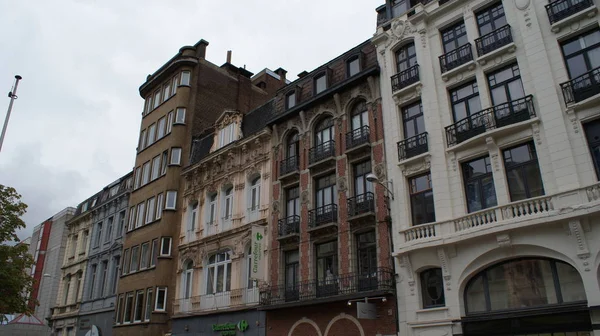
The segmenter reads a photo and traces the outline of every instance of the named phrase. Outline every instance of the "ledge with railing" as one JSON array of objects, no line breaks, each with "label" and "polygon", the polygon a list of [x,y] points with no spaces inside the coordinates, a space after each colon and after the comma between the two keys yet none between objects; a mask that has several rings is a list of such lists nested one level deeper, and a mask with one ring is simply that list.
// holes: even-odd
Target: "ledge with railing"
[{"label": "ledge with railing", "polygon": [[300,230],[300,216],[296,215],[292,215],[278,220],[278,236],[283,237],[296,234],[299,234]]},{"label": "ledge with railing", "polygon": [[393,293],[395,290],[393,270],[388,268],[376,268],[373,272],[364,274],[354,273],[349,273],[316,280],[300,281],[294,284],[282,284],[271,286],[261,291],[260,296],[260,303],[265,306],[283,304],[307,302],[305,304],[314,304],[314,300],[319,299],[337,299],[342,300],[357,295],[364,295],[369,292],[386,293]]},{"label": "ledge with railing", "polygon": [[456,68],[473,60],[472,48],[470,43],[466,43],[466,44],[458,48],[443,55],[439,56],[440,67],[442,73],[452,70]]},{"label": "ledge with railing", "polygon": [[299,157],[297,156],[292,156],[287,158],[280,161],[280,167],[279,165],[280,171],[279,169],[280,176],[283,176],[299,170]]},{"label": "ledge with railing", "polygon": [[313,164],[319,162],[328,158],[331,158],[335,156],[335,140],[330,140],[309,149],[309,164]]},{"label": "ledge with railing", "polygon": [[431,242],[436,245],[438,240],[449,242],[455,239],[466,239],[468,233],[472,238],[487,234],[496,234],[503,230],[513,230],[518,227],[522,227],[530,225],[539,225],[589,214],[595,212],[600,212],[600,182],[589,186],[553,194],[517,201],[467,214],[449,221],[424,224],[412,227],[402,231],[405,243],[398,250],[404,252],[418,248],[419,244]]},{"label": "ledge with railing", "polygon": [[600,94],[600,67],[597,67],[567,82],[560,84],[563,94],[564,100],[566,104],[578,103],[595,95]]},{"label": "ledge with railing", "polygon": [[375,212],[375,195],[371,192],[367,192],[362,194],[361,194],[347,199],[348,211],[348,217],[352,217]]},{"label": "ledge with railing", "polygon": [[348,150],[357,147],[361,145],[370,143],[370,127],[366,125],[351,131],[346,134],[346,149]]},{"label": "ledge with railing", "polygon": [[477,49],[478,56],[482,56],[502,47],[507,45],[513,42],[513,39],[510,26],[508,24],[504,26],[475,40]]},{"label": "ledge with railing", "polygon": [[205,232],[204,236],[208,236],[218,234],[229,230],[232,229],[232,222],[231,217],[228,218],[224,218],[223,217],[221,221],[214,221],[206,223]]},{"label": "ledge with railing", "polygon": [[208,311],[242,308],[246,306],[258,305],[260,296],[258,287],[250,288],[234,289],[229,291],[217,293],[194,296],[187,298],[182,298],[173,300],[174,314],[187,314],[200,313]]},{"label": "ledge with railing", "polygon": [[398,160],[401,161],[405,160],[424,153],[428,152],[428,135],[427,131],[417,135],[401,141],[397,142],[398,150]]},{"label": "ledge with railing", "polygon": [[522,98],[488,108],[473,114],[466,118],[462,119],[451,125],[446,127],[446,133],[448,146],[453,146],[472,138],[489,130],[496,129],[531,119],[536,116],[532,94]]},{"label": "ledge with railing", "polygon": [[420,81],[419,72],[419,65],[417,64],[412,67],[405,70],[391,77],[391,83],[393,92],[400,90]]},{"label": "ledge with railing", "polygon": [[337,223],[338,213],[338,209],[337,204],[327,204],[329,205],[322,206],[309,211],[309,228],[313,229],[326,224],[333,223]]},{"label": "ledge with railing", "polygon": [[594,5],[593,0],[555,0],[545,6],[549,20],[551,25],[565,19]]}]

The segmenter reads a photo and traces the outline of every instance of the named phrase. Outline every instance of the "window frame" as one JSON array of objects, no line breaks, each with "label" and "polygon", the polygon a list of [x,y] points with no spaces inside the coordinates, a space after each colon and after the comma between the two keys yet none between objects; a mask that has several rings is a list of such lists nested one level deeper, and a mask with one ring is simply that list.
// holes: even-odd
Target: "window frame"
[{"label": "window frame", "polygon": [[[172,237],[162,236],[164,237],[161,237],[160,251],[159,256],[162,257],[167,257],[171,256],[172,250]],[[164,253],[165,251],[165,247],[167,247],[168,250],[166,254]],[[165,246],[165,243],[166,244],[168,245]]]},{"label": "window frame", "polygon": [[155,143],[156,141],[156,123],[152,123],[152,124],[148,126],[147,131],[147,136],[146,147],[148,147]]},{"label": "window frame", "polygon": [[[423,111],[422,101],[420,100],[411,104],[407,105],[401,107],[402,119],[402,123],[404,139],[407,139],[418,136],[426,132],[425,125],[425,119]],[[412,108],[418,105],[420,112],[414,115],[409,116],[409,112],[411,108]],[[408,136],[408,130],[407,126],[412,123],[415,133],[416,134]],[[419,128],[419,123],[418,121],[421,117],[423,128],[425,129],[421,130]]]},{"label": "window frame", "polygon": [[139,271],[140,251],[140,245],[136,245],[131,247],[130,263],[129,268],[129,273],[134,273]]},{"label": "window frame", "polygon": [[[329,87],[329,82],[327,74],[327,71],[324,71],[317,74],[313,77],[313,85],[314,89],[313,91],[315,96],[321,93],[326,91]],[[319,88],[319,81],[324,78],[324,86],[320,91]]]},{"label": "window frame", "polygon": [[144,163],[142,167],[142,182],[141,186],[144,186],[150,182],[151,170],[151,161],[148,161]]},{"label": "window frame", "polygon": [[[166,191],[165,203],[164,210],[176,210],[177,202],[177,191],[175,190],[170,190]],[[172,204],[170,204],[169,205],[171,197],[172,199]]]},{"label": "window frame", "polygon": [[[475,12],[475,21],[478,31],[480,37],[491,33],[503,27],[508,24],[506,17],[506,13],[501,0],[499,0]],[[480,26],[490,24],[491,28],[490,32],[483,33]],[[495,21],[501,17],[504,17],[506,23],[497,27]],[[502,8],[502,13],[494,17],[493,15],[495,10],[499,9],[497,8]],[[483,15],[487,14],[488,18],[484,20]]]},{"label": "window frame", "polygon": [[156,199],[155,197],[151,197],[146,201],[145,218],[144,225],[151,223],[155,220],[155,211]]},{"label": "window frame", "polygon": [[[167,298],[168,292],[168,287],[164,286],[158,286],[156,287],[156,291],[155,304],[154,311],[162,312],[166,311]],[[162,308],[158,308],[159,302],[159,297],[161,292],[164,292],[163,297],[162,303]]]},{"label": "window frame", "polygon": [[158,220],[162,218],[163,205],[164,199],[164,195],[163,193],[159,193],[156,197],[157,198],[156,207],[155,220]]},{"label": "window frame", "polygon": [[171,166],[181,166],[182,147],[171,147],[171,154],[169,164]]},{"label": "window frame", "polygon": [[[482,111],[481,100],[477,80],[472,81],[464,84],[450,89],[448,90],[454,123],[456,123],[467,118],[471,117],[472,115]],[[457,116],[456,109],[460,104],[464,104],[466,115],[465,117],[459,119]],[[469,87],[471,85],[472,93],[464,97],[459,98],[458,92],[463,89]],[[470,101],[476,97],[479,101],[479,110],[475,111],[471,111]],[[473,125],[476,127],[481,125]]]},{"label": "window frame", "polygon": [[[143,318],[144,300],[145,291],[143,290],[137,290],[135,293],[135,300],[133,312],[133,323],[137,323],[142,322]],[[139,312],[139,319],[137,319],[138,315],[138,314]]]},{"label": "window frame", "polygon": [[145,205],[146,201],[143,201],[137,205],[136,212],[136,220],[134,229],[135,228],[136,229],[143,226],[146,214],[145,211]]},{"label": "window frame", "polygon": [[587,72],[595,69],[591,64],[589,52],[593,50],[600,50],[600,42],[596,43],[592,45],[581,48],[575,52],[566,55],[564,46],[573,42],[579,41],[587,36],[595,33],[600,34],[600,27],[596,26],[593,28],[563,41],[559,41],[561,52],[567,73],[568,76],[571,80],[578,77],[583,75],[574,76],[571,71],[568,61],[570,59],[582,55]]},{"label": "window frame", "polygon": [[179,86],[191,86],[191,71],[186,70],[181,72]]},{"label": "window frame", "polygon": [[144,316],[144,320],[145,322],[150,321],[151,317],[152,310],[153,296],[153,288],[148,288],[146,291],[146,299]]},{"label": "window frame", "polygon": [[[463,182],[463,188],[464,188],[467,211],[469,213],[475,212],[494,207],[498,205],[497,195],[493,173],[492,164],[490,156],[487,153],[486,155],[470,159],[469,161],[461,162],[461,166]],[[477,182],[477,192],[481,201],[481,209],[471,209],[469,199],[469,191],[466,187],[472,182]],[[494,189],[494,193],[496,202],[495,204],[487,204],[487,199],[484,197],[483,180],[487,178],[491,178],[491,182]],[[482,160],[483,160],[484,165],[486,168],[486,173],[481,174],[474,176],[468,176],[466,167],[470,164]]]},{"label": "window frame", "polygon": [[124,275],[129,274],[129,270],[130,254],[130,249],[128,248],[123,250],[123,262],[122,275]]},{"label": "window frame", "polygon": [[[540,197],[545,195],[544,183],[541,170],[540,171],[539,159],[537,155],[537,150],[534,142],[531,140],[506,148],[502,149],[502,157],[505,169],[506,182],[508,189],[509,198],[511,202],[520,201],[536,197]],[[519,199],[513,199],[513,191],[509,182],[508,173],[514,170],[519,170],[520,175],[526,187],[524,187],[525,194],[525,198]],[[506,153],[523,146],[527,146],[529,155],[533,155],[535,157],[525,162],[511,164],[506,161]],[[524,172],[525,168],[531,165],[536,165],[541,189],[541,195],[532,195],[529,185],[528,176]]]},{"label": "window frame", "polygon": [[162,116],[164,117],[159,118],[156,124],[157,125],[156,129],[157,129],[156,137],[156,141],[157,141],[165,137],[166,135],[166,116]]},{"label": "window frame", "polygon": [[[357,55],[350,56],[346,61],[346,78],[350,78],[354,76],[355,76],[361,72],[361,61],[360,54],[355,54]],[[352,63],[356,61],[357,63],[357,68],[355,73],[352,73]]]},{"label": "window frame", "polygon": [[[210,255],[206,263],[205,281],[206,283],[205,291],[206,295],[214,295],[220,293],[231,292],[231,283],[232,267],[233,267],[231,255],[232,251],[228,249]],[[223,267],[222,280],[222,287],[220,291],[217,287],[219,275],[218,269],[222,266]],[[219,260],[219,256],[224,256],[223,260]],[[209,280],[212,274],[213,280]],[[210,262],[213,257],[214,261]],[[213,270],[211,275],[211,268]]]},{"label": "window frame", "polygon": [[156,238],[151,241],[150,261],[149,268],[151,268],[156,267],[159,251],[159,240],[160,239]]},{"label": "window frame", "polygon": [[[468,41],[468,36],[466,26],[464,20],[460,20],[440,30],[440,36],[443,50],[445,55],[452,52],[469,43]],[[459,39],[463,37],[465,35],[467,39],[465,43],[459,45]],[[448,43],[453,43],[453,48],[449,50],[446,47]]]},{"label": "window frame", "polygon": [[[124,313],[123,324],[131,324],[133,319],[133,310],[134,292],[127,292],[125,295],[125,302]],[[131,307],[129,309],[129,314],[127,314],[128,308],[128,303],[131,303]]]},{"label": "window frame", "polygon": [[[422,309],[429,309],[442,307],[446,307],[445,296],[444,280],[443,278],[442,269],[438,267],[431,267],[419,272],[419,278],[421,293],[421,305]],[[425,283],[427,279],[424,278],[428,275],[431,275],[440,278],[436,279],[439,281],[439,287],[441,287],[441,296],[437,300],[433,298],[429,295],[428,288],[430,287],[425,287]],[[430,301],[435,301],[439,300],[443,302],[440,303],[430,303],[426,304],[426,296],[432,300]]]},{"label": "window frame", "polygon": [[[433,191],[433,185],[430,171],[425,172],[408,178],[408,187],[411,212],[411,222],[412,226],[416,226],[430,223],[434,223],[436,221],[435,206],[435,201]],[[426,209],[427,205],[425,202],[427,198],[423,198],[421,202],[421,210],[425,210],[424,222],[417,222],[415,205],[413,202],[416,198],[426,194],[426,193],[431,192],[432,203],[433,211],[433,216],[432,220],[427,220],[427,213]],[[429,188],[421,190],[415,190],[416,184],[416,180],[425,176],[427,176]]]},{"label": "window frame", "polygon": [[[394,51],[394,58],[396,69],[396,73],[400,73],[410,69],[418,64],[416,48],[414,41],[405,44],[401,46],[401,47]],[[406,52],[406,57],[401,53]],[[411,48],[415,51],[411,54]]]},{"label": "window frame", "polygon": [[[288,110],[294,108],[297,104],[297,89],[296,91],[295,89],[290,91],[285,94],[285,106],[286,110]],[[293,104],[290,100],[290,97],[291,99],[293,95]]]}]

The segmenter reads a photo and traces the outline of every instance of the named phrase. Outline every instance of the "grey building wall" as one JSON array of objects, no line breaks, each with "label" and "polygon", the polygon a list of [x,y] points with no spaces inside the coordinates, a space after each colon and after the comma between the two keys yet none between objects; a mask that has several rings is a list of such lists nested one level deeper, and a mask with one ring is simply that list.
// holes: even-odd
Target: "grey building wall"
[{"label": "grey building wall", "polygon": [[79,322],[76,335],[79,336],[85,336],[87,332],[91,331],[92,326],[96,326],[101,336],[105,336],[112,335],[112,331],[114,316],[114,310],[108,310],[110,311],[100,312],[96,311],[89,315],[79,315]]},{"label": "grey building wall", "polygon": [[231,312],[221,312],[208,315],[185,317],[187,318],[177,318],[172,320],[172,336],[210,336],[219,335],[220,332],[213,331],[212,326],[216,324],[224,324],[228,323],[237,324],[243,320],[248,324],[248,328],[243,332],[237,330],[236,335],[253,336],[266,336],[266,315],[265,311],[251,310]]}]

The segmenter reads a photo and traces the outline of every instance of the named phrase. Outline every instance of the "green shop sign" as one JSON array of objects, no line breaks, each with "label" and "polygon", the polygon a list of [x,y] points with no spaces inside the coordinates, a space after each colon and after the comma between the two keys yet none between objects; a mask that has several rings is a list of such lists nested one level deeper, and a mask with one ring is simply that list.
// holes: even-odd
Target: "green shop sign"
[{"label": "green shop sign", "polygon": [[215,324],[212,325],[212,330],[216,332],[220,332],[220,336],[232,336],[236,335],[236,330],[240,330],[242,332],[246,331],[248,329],[249,325],[246,320],[242,320],[235,324],[233,323]]}]

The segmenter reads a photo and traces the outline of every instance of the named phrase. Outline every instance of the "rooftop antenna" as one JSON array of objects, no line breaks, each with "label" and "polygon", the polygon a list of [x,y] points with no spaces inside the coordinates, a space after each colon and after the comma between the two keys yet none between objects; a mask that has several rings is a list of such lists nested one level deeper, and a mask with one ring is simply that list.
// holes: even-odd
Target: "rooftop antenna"
[{"label": "rooftop antenna", "polygon": [[18,97],[17,95],[16,95],[19,82],[22,78],[20,75],[16,75],[15,78],[15,83],[11,90],[8,94],[9,99],[10,97],[10,102],[8,108],[8,109],[0,138],[0,151],[1,151],[6,132],[11,112],[14,102]]}]

